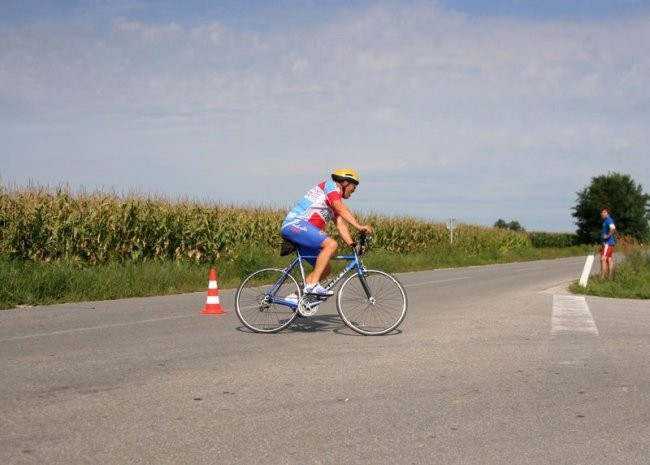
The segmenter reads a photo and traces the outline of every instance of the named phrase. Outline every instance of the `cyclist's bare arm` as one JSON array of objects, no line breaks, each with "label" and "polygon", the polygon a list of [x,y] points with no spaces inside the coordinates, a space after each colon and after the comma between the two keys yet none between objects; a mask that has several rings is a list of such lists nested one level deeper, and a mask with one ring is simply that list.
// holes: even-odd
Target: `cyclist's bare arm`
[{"label": "cyclist's bare arm", "polygon": [[345,221],[343,217],[339,216],[335,218],[335,225],[340,235],[343,240],[347,245],[351,245],[354,241],[350,233],[347,222]]},{"label": "cyclist's bare arm", "polygon": [[[372,228],[367,225],[363,225],[359,224],[355,217],[343,202],[339,200],[332,203],[332,207],[337,215],[337,230],[339,226],[338,220],[342,218],[344,220],[355,228],[360,231],[364,231],[368,233],[372,233]],[[343,238],[348,244],[352,242],[352,240],[348,241],[344,236]],[[350,236],[348,230],[348,238]]]}]

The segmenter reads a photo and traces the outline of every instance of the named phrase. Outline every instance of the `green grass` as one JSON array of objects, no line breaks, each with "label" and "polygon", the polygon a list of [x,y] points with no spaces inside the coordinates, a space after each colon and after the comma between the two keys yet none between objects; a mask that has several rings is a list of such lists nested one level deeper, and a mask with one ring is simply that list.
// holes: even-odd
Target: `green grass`
[{"label": "green grass", "polygon": [[210,267],[217,269],[219,288],[236,287],[244,276],[257,269],[281,261],[272,257],[255,254],[250,251],[244,251],[233,259],[223,260],[214,265],[182,261],[148,261],[137,263],[129,262],[90,266],[65,261],[50,263],[0,258],[0,310],[20,306],[46,305],[59,303],[116,299],[121,298],[176,294],[206,290],[208,283]]},{"label": "green grass", "polygon": [[579,285],[577,281],[570,286],[570,290],[575,293],[606,297],[641,299],[650,299],[650,256],[646,253],[636,251],[628,254],[623,262],[615,268],[614,276],[610,279],[602,279],[599,277],[591,277],[587,284],[586,288]]},{"label": "green grass", "polygon": [[108,300],[117,298],[188,292],[196,289],[199,275],[205,280],[206,273],[197,267],[172,263],[146,264],[136,264],[130,263],[83,268],[73,264],[14,261],[1,261],[0,266],[0,307],[5,308],[20,305],[34,305],[91,300]]},{"label": "green grass", "polygon": [[[91,301],[203,291],[207,289],[210,267],[217,269],[219,289],[235,288],[244,276],[262,267],[286,267],[292,257],[281,257],[277,254],[262,254],[249,248],[237,251],[232,258],[219,260],[211,265],[177,261],[148,261],[137,263],[129,262],[90,266],[72,262],[45,262],[7,259],[0,257],[0,310],[20,306],[44,305],[69,302]],[[366,266],[385,270],[393,273],[411,271],[554,258],[586,254],[586,249],[577,247],[556,249],[494,250],[471,256],[451,249],[428,251],[406,255],[373,250],[364,259]],[[335,274],[344,264],[339,261],[333,268]]]}]

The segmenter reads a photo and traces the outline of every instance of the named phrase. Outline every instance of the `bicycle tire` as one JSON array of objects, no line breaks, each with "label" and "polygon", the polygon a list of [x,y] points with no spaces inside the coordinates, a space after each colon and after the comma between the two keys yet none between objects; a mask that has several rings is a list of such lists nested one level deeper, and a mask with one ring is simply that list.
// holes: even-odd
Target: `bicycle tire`
[{"label": "bicycle tire", "polygon": [[342,283],[338,292],[336,301],[338,313],[345,324],[357,333],[370,336],[387,334],[397,328],[405,318],[408,306],[407,296],[403,286],[397,279],[388,273],[377,270],[364,270],[363,275],[371,294],[370,300],[367,296],[360,277],[357,273],[350,276]]},{"label": "bicycle tire", "polygon": [[[276,333],[289,326],[298,316],[295,306],[274,302],[274,299],[280,299],[294,292],[299,299],[301,292],[300,286],[294,277],[277,268],[266,268],[254,272],[245,278],[237,289],[235,300],[235,306],[237,315],[242,324],[251,330],[258,333]],[[279,288],[271,295],[272,290],[284,275],[284,279]]]}]

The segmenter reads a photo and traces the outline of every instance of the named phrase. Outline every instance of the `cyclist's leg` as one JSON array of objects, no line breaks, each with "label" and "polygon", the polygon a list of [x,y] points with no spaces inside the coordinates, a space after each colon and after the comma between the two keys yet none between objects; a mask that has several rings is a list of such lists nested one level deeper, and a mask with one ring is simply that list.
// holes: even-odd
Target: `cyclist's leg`
[{"label": "cyclist's leg", "polygon": [[324,277],[328,275],[331,269],[330,260],[334,255],[338,248],[338,243],[333,239],[328,236],[326,232],[306,221],[302,220],[290,220],[282,225],[281,233],[283,237],[297,244],[301,255],[305,255],[317,256],[317,259],[306,259],[314,268],[310,274],[305,278],[307,283],[312,284],[318,282]]},{"label": "cyclist's leg", "polygon": [[330,259],[335,255],[338,248],[338,243],[329,236],[321,245],[321,248],[316,260],[313,270],[306,277],[306,285],[320,282],[324,278],[330,273],[331,269]]}]

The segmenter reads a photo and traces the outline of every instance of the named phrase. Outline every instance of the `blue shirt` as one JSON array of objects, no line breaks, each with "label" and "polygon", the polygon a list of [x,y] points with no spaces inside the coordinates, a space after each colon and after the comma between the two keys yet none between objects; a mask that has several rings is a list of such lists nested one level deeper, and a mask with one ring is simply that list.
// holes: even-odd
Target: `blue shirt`
[{"label": "blue shirt", "polygon": [[602,225],[601,231],[601,235],[600,239],[602,244],[615,245],[615,235],[613,229],[611,235],[606,240],[603,236],[610,233],[610,225],[614,225],[614,219],[608,216],[604,221]]}]

